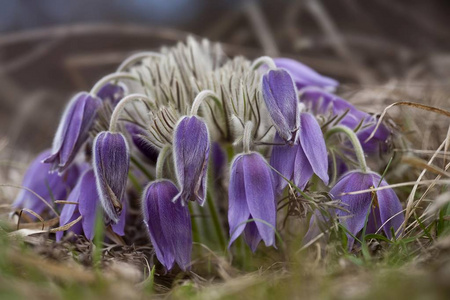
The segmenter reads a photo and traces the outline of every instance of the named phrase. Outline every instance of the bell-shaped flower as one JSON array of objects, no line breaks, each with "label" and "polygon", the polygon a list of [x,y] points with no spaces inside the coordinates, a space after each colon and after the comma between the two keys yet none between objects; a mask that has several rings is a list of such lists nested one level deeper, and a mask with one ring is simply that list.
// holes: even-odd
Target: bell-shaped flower
[{"label": "bell-shaped flower", "polygon": [[26,208],[40,214],[49,207],[38,197],[34,193],[35,193],[45,200],[51,205],[53,205],[53,200],[58,200],[65,199],[68,193],[76,184],[79,174],[79,169],[77,165],[73,165],[60,175],[56,173],[50,173],[51,166],[42,162],[43,159],[51,154],[51,150],[45,150],[38,155],[31,163],[26,172],[22,182],[22,186],[34,192],[33,193],[24,189],[21,190],[12,205],[15,208]]},{"label": "bell-shaped flower", "polygon": [[152,162],[156,163],[159,152],[158,150],[145,139],[145,137],[148,133],[143,129],[137,125],[130,123],[126,123],[125,127],[131,137],[131,139],[136,148],[147,158]]},{"label": "bell-shaped flower", "polygon": [[246,242],[254,252],[260,241],[263,240],[266,246],[275,245],[276,212],[276,204],[273,183],[272,173],[264,158],[259,153],[251,152],[237,155],[232,162],[229,189],[229,204],[228,219],[230,230],[230,245],[243,233]]},{"label": "bell-shaped flower", "polygon": [[265,103],[274,125],[280,137],[281,137],[288,142],[294,142],[298,130],[300,125],[298,100],[296,88],[292,79],[288,72],[282,69],[274,69],[276,70],[271,70],[263,76],[262,87],[262,93]]},{"label": "bell-shaped flower", "polygon": [[52,154],[47,157],[43,161],[52,165],[52,171],[58,170],[60,173],[67,169],[73,160],[83,144],[89,138],[89,131],[96,117],[98,108],[101,106],[101,100],[85,92],[81,92],[74,96],[67,106],[64,112],[53,141]]},{"label": "bell-shaped flower", "polygon": [[143,194],[143,200],[142,205],[144,220],[148,230],[150,238],[158,259],[164,266],[168,270],[172,269],[175,261],[181,269],[185,270],[189,268],[192,248],[192,241],[191,222],[188,207],[179,202],[172,202],[173,198],[178,194],[178,189],[170,180],[159,180],[150,183],[146,188]]},{"label": "bell-shaped flower", "polygon": [[108,101],[112,106],[113,107],[115,107],[119,101],[123,98],[126,93],[126,88],[123,84],[119,84],[105,83],[107,84],[103,85],[97,93],[97,96],[104,101]]},{"label": "bell-shaped flower", "polygon": [[180,193],[175,197],[174,201],[181,199],[183,205],[189,201],[198,201],[199,205],[203,205],[206,197],[206,179],[210,146],[209,132],[206,123],[196,116],[184,116],[178,123],[175,129],[173,146],[174,150],[174,161],[177,179],[181,189]]},{"label": "bell-shaped flower", "polygon": [[352,129],[359,127],[357,134],[363,148],[366,153],[374,153],[379,150],[383,151],[387,151],[387,141],[390,136],[390,132],[386,126],[382,124],[380,125],[372,139],[366,142],[366,140],[370,135],[375,127],[377,120],[375,117],[365,112],[359,110],[347,101],[333,94],[317,89],[304,89],[301,93],[300,100],[313,114],[331,117],[339,117],[344,116],[340,120],[338,124],[346,126]]},{"label": "bell-shaped flower", "polygon": [[[344,194],[354,192],[388,186],[387,182],[376,173],[371,172],[365,173],[358,170],[349,172],[342,177],[330,191],[331,196],[336,200],[340,199],[342,202],[342,208],[346,210],[337,210],[336,213],[342,223],[353,236],[357,236],[365,225],[366,217],[369,213],[366,231],[367,234],[376,233],[381,227],[388,238],[392,238],[391,227],[396,233],[401,226],[404,220],[404,216],[402,212],[402,206],[395,192],[391,189],[376,190],[369,192],[358,194]],[[348,241],[349,249],[353,247],[354,240],[352,236],[348,234]]]},{"label": "bell-shaped flower", "polygon": [[[287,182],[283,177],[289,180],[302,190],[310,179],[314,173],[327,185],[329,180],[328,171],[328,162],[327,151],[323,135],[320,126],[314,116],[308,113],[301,113],[301,124],[298,136],[298,141],[293,145],[279,145],[273,146],[270,161],[271,166],[280,173],[282,177],[275,172],[275,186],[278,193],[282,191],[287,184]],[[282,143],[282,139],[276,134],[274,140],[274,144],[278,144]]]},{"label": "bell-shaped flower", "polygon": [[[77,184],[68,197],[67,201],[76,203],[78,204],[65,204],[61,212],[60,219],[60,226],[63,226],[75,220],[80,216],[82,217],[80,222],[72,226],[69,230],[77,234],[84,233],[87,239],[92,240],[94,236],[96,219],[101,207],[99,197],[97,193],[95,175],[93,170],[89,169],[81,176]],[[120,235],[124,235],[125,215],[126,215],[125,208],[126,206],[124,202],[124,207],[118,224],[112,226],[113,231]],[[63,232],[59,230],[56,234],[57,241],[61,239]]]},{"label": "bell-shaped flower", "polygon": [[122,210],[122,204],[126,188],[129,166],[129,152],[128,145],[125,138],[121,133],[104,131],[98,134],[94,141],[93,148],[93,166],[96,179],[97,191],[103,208],[107,217],[114,223],[119,222],[119,218]]},{"label": "bell-shaped flower", "polygon": [[331,78],[321,75],[311,68],[295,60],[287,58],[275,58],[274,60],[275,64],[278,68],[282,68],[287,70],[291,75],[298,89],[306,87],[317,87],[329,90],[334,90],[339,84],[337,81]]}]

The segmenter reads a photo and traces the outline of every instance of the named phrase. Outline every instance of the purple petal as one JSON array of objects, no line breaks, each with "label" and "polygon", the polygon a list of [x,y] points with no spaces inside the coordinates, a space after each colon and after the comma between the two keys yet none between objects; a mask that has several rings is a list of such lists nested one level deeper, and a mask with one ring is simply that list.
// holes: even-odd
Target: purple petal
[{"label": "purple petal", "polygon": [[106,101],[110,102],[113,107],[123,98],[126,93],[126,86],[125,86],[121,84],[114,84],[108,83],[101,87],[101,88],[97,94],[98,97],[104,101]]},{"label": "purple petal", "polygon": [[247,224],[246,222],[249,218],[249,214],[250,215],[247,203],[244,176],[244,165],[243,161],[245,156],[243,155],[236,156],[231,165],[230,179],[229,188],[229,202],[228,219],[230,230],[230,238],[229,247],[244,230]]},{"label": "purple petal", "polygon": [[[65,204],[61,212],[59,222],[59,226],[63,226],[77,219],[81,215],[78,211],[78,205],[72,204]],[[67,201],[74,202],[78,202],[79,196],[81,191],[81,187],[78,183],[68,197]],[[71,231],[77,234],[81,234],[82,231],[81,222],[78,222],[77,224],[71,227],[68,231]],[[57,231],[56,234],[56,240],[59,241],[62,237],[64,233],[63,231]]]},{"label": "purple petal", "polygon": [[310,180],[314,173],[310,162],[306,156],[301,145],[296,145],[296,154],[294,164],[293,163],[294,169],[294,176],[293,180],[296,186],[301,189],[304,189],[308,182]]},{"label": "purple petal", "polygon": [[267,165],[265,159],[258,153],[254,152],[249,154],[244,154],[243,159],[243,165],[245,188],[245,193],[248,207],[250,213],[256,222],[256,226],[262,239],[264,240],[266,246],[270,246],[275,244],[276,211],[274,190],[273,185],[271,171]]},{"label": "purple petal", "polygon": [[146,188],[143,195],[144,195],[142,205],[144,220],[148,230],[151,241],[158,259],[165,267],[168,271],[172,268],[175,260],[175,256],[172,245],[165,236],[163,229],[164,226],[172,226],[172,223],[161,223],[161,221],[166,216],[162,216],[160,210],[160,203],[165,202],[169,202],[177,195],[178,191],[174,184],[167,180],[151,182]]},{"label": "purple petal", "polygon": [[213,142],[212,147],[212,163],[214,172],[214,176],[217,178],[221,178],[222,177],[226,167],[227,161],[227,156],[225,152],[222,148],[219,143],[215,142]]},{"label": "purple petal", "polygon": [[171,245],[174,252],[175,260],[181,269],[185,271],[189,267],[191,259],[192,243],[192,233],[190,216],[188,206],[184,205],[180,202],[173,203],[171,199],[165,199],[159,198],[159,206],[160,220],[163,232],[166,239]]},{"label": "purple petal", "polygon": [[287,58],[275,58],[274,61],[277,67],[285,69],[290,72],[292,76],[294,81],[299,89],[308,86],[315,86],[323,88],[333,88],[338,86],[339,84],[337,81],[331,78],[321,75],[311,68],[295,60]]},{"label": "purple petal", "polygon": [[327,151],[323,135],[320,126],[314,116],[308,113],[301,113],[301,128],[299,133],[301,146],[305,154],[309,161],[314,173],[318,175],[322,180],[327,185],[329,180],[328,171],[328,162]]},{"label": "purple petal", "polygon": [[[370,174],[363,173],[356,171],[347,174],[342,177],[330,191],[330,192],[334,199],[341,199],[343,206],[343,208],[349,211],[349,213],[342,210],[337,210],[337,215],[342,218],[342,222],[349,232],[355,236],[361,231],[365,224],[365,219],[371,204],[372,193],[370,192],[352,195],[340,195],[340,194],[368,189],[373,186],[372,178]],[[349,234],[348,237],[349,249],[352,248],[354,240]]]},{"label": "purple petal", "polygon": [[[270,165],[287,179],[290,180],[294,180],[295,167],[298,167],[295,163],[295,159],[297,154],[298,145],[289,145],[285,144],[287,145],[275,146],[272,147],[272,151],[270,159]],[[287,186],[288,182],[281,176],[277,172],[273,171],[274,178],[275,184],[275,189],[279,195],[286,186]],[[276,132],[273,143],[276,144],[284,143],[284,140]]]},{"label": "purple petal", "polygon": [[189,201],[198,201],[200,205],[203,205],[206,197],[206,176],[210,146],[209,134],[208,129],[204,121],[195,116],[187,117],[181,119],[177,125],[174,134],[174,160],[177,178],[181,188],[180,194],[176,197],[175,201],[180,198],[186,203]]},{"label": "purple petal", "polygon": [[117,223],[122,209],[122,202],[125,192],[129,167],[129,152],[127,143],[124,137],[121,133],[105,132],[100,132],[94,140],[93,151],[93,158],[97,189],[100,200],[107,217],[111,219],[113,223]]},{"label": "purple petal", "polygon": [[[245,228],[244,233],[244,239],[247,244],[248,244],[252,251],[252,252],[256,252],[257,247],[262,239],[258,231],[256,224],[257,221],[250,221],[252,222],[248,222]],[[251,215],[249,219],[252,219]]]},{"label": "purple petal", "polygon": [[89,131],[96,117],[98,108],[101,106],[101,100],[97,97],[93,97],[89,94],[84,92],[76,95],[69,103],[64,112],[55,136],[53,144],[52,154],[45,159],[43,162],[52,164],[52,170],[57,170],[61,173],[70,165],[84,142],[86,141],[89,136]]},{"label": "purple petal", "polygon": [[277,69],[275,70],[270,70],[267,74],[263,76],[263,87],[262,91],[264,100],[269,113],[273,121],[275,127],[282,138],[287,141],[295,140],[295,134],[300,126],[297,92],[292,79],[288,72],[282,69]]},{"label": "purple petal", "polygon": [[[377,203],[379,207],[379,211],[381,222],[380,226],[386,222],[386,223],[383,227],[385,233],[388,238],[392,238],[391,229],[392,227],[395,233],[400,228],[404,221],[404,216],[402,212],[403,208],[395,192],[391,189],[386,189],[384,190],[380,190],[376,192],[377,198]],[[380,184],[380,176],[377,174],[373,174],[373,186],[378,188],[378,183],[380,187],[388,186],[388,183],[384,180]]]},{"label": "purple petal", "polygon": [[[78,166],[74,165],[69,168],[61,175],[54,173],[50,173],[51,166],[48,164],[42,163],[42,160],[50,154],[50,150],[45,150],[38,155],[31,163],[26,172],[21,185],[31,190],[44,199],[50,204],[53,204],[53,200],[59,200],[67,198],[67,194],[75,185],[79,175],[79,170]],[[26,190],[21,189],[12,206],[16,208],[28,208],[39,214],[48,209],[46,204],[34,194]]]},{"label": "purple petal", "polygon": [[95,228],[95,223],[98,211],[98,207],[100,204],[96,186],[96,181],[94,172],[91,168],[83,174],[78,184],[80,186],[80,190],[78,198],[79,205],[78,209],[82,217],[82,225],[84,234],[88,240],[92,240],[94,236]]},{"label": "purple petal", "polygon": [[120,236],[124,236],[125,234],[125,227],[126,223],[127,211],[128,203],[126,195],[125,196],[123,202],[123,207],[122,212],[120,216],[119,221],[117,224],[112,224],[111,227],[114,232]]},{"label": "purple petal", "polygon": [[156,148],[155,148],[143,137],[147,135],[147,132],[135,124],[127,123],[125,126],[128,132],[131,136],[133,143],[140,152],[147,158],[151,161],[155,163],[156,163],[159,152]]}]

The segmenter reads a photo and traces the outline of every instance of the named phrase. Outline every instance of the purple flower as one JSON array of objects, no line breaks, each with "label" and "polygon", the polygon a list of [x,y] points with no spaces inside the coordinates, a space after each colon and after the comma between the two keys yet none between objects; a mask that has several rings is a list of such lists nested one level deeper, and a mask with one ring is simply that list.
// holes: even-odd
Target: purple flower
[{"label": "purple flower", "polygon": [[[79,203],[77,205],[71,204],[65,204],[60,216],[60,226],[63,226],[75,220],[80,216],[82,216],[81,221],[70,228],[69,231],[72,231],[77,234],[81,234],[83,232],[87,239],[92,240],[95,232],[95,223],[98,210],[101,207],[96,187],[96,181],[94,172],[91,168],[83,174],[75,187],[68,197],[67,201]],[[112,229],[119,235],[124,235],[123,231],[125,223],[125,209],[123,210],[119,223]],[[57,232],[56,235],[57,240],[61,239],[63,232]]]},{"label": "purple flower", "polygon": [[93,163],[96,180],[97,189],[100,200],[107,217],[114,223],[119,222],[119,218],[122,210],[122,203],[125,192],[129,167],[129,154],[128,145],[125,138],[121,133],[113,132],[100,132],[94,140],[93,149]]},{"label": "purple flower", "polygon": [[89,138],[89,131],[95,119],[98,109],[101,105],[101,101],[98,97],[94,97],[86,92],[82,92],[74,96],[65,109],[53,141],[52,154],[43,160],[46,163],[52,164],[52,171],[57,170],[61,173],[69,167],[82,145]]},{"label": "purple flower", "polygon": [[215,178],[221,178],[224,174],[227,163],[227,156],[225,152],[222,148],[219,143],[215,142],[213,142],[212,147],[212,164]]},{"label": "purple flower", "polygon": [[347,101],[335,95],[316,89],[305,89],[300,97],[300,101],[306,105],[312,113],[317,115],[319,114],[331,117],[346,115],[340,120],[339,124],[346,126],[352,129],[354,129],[360,126],[357,135],[365,152],[368,153],[376,153],[379,149],[383,152],[387,150],[387,141],[390,135],[390,132],[387,127],[381,124],[373,138],[369,141],[365,142],[374,129],[377,122],[376,118],[369,114],[359,110]]},{"label": "purple flower", "polygon": [[267,247],[275,244],[276,209],[272,173],[265,160],[259,153],[252,152],[247,154],[238,154],[232,162],[229,189],[229,205],[228,218],[230,230],[230,246],[244,231],[244,238],[246,242],[251,248],[253,252],[262,239]]},{"label": "purple flower", "polygon": [[180,199],[185,203],[189,201],[198,201],[200,205],[203,205],[206,197],[206,177],[210,147],[209,133],[206,125],[204,121],[195,116],[184,116],[178,123],[175,129],[174,136],[174,160],[177,178],[182,190],[173,201]]},{"label": "purple flower", "polygon": [[152,146],[144,137],[148,134],[145,130],[141,128],[137,125],[130,123],[125,124],[126,129],[131,136],[132,142],[141,153],[152,162],[156,163],[159,152],[159,151]]},{"label": "purple flower", "polygon": [[[67,193],[75,186],[79,174],[79,170],[78,166],[74,165],[70,167],[60,175],[56,173],[50,173],[51,166],[42,162],[43,159],[52,153],[49,149],[42,152],[33,160],[25,174],[24,178],[21,185],[33,191],[52,205],[54,200],[66,199]],[[26,190],[22,189],[16,198],[12,206],[16,208],[26,208],[40,214],[48,208],[46,204],[34,194]]]},{"label": "purple flower", "polygon": [[[346,195],[341,194],[379,187],[383,187],[388,185],[386,181],[381,179],[380,175],[372,172],[366,173],[358,170],[347,173],[343,176],[330,191],[333,198],[342,200],[343,208],[349,211],[338,210],[336,213],[350,233],[355,236],[364,228],[367,213],[370,212],[366,229],[366,234],[375,233],[382,226],[385,233],[388,238],[392,238],[391,229],[392,227],[396,233],[401,226],[404,220],[401,203],[395,193],[392,189],[387,189],[371,192],[367,192],[362,194]],[[349,234],[348,238],[349,250],[353,247],[354,239]]]},{"label": "purple flower", "polygon": [[322,88],[333,89],[339,85],[337,81],[331,78],[321,75],[311,68],[295,60],[287,58],[275,58],[274,61],[277,67],[285,69],[290,73],[298,89],[305,87],[312,86]]},{"label": "purple flower", "polygon": [[110,102],[113,107],[123,98],[126,92],[126,88],[124,85],[120,84],[115,84],[107,83],[98,91],[97,96],[104,101],[106,101]]},{"label": "purple flower", "polygon": [[298,100],[297,97],[297,92],[293,81],[289,73],[282,69],[278,69],[274,70],[270,70],[267,74],[263,76],[263,87],[262,92],[265,103],[274,125],[280,137],[289,142],[294,141],[300,125]]},{"label": "purple flower", "polygon": [[178,189],[170,180],[159,180],[151,183],[145,188],[142,206],[145,223],[149,232],[150,238],[156,253],[157,258],[164,266],[168,270],[172,269],[175,261],[183,271],[189,267],[192,247],[192,243],[191,222],[188,207],[178,202],[174,203],[172,199],[178,195]]},{"label": "purple flower", "polygon": [[[300,120],[301,125],[298,135],[298,140],[296,144],[292,145],[273,146],[270,161],[271,166],[275,168],[280,173],[289,180],[293,181],[295,185],[302,189],[306,186],[307,183],[314,173],[327,185],[329,180],[328,171],[328,162],[327,151],[323,135],[320,127],[314,116],[308,113],[301,113]],[[277,174],[275,174],[276,189],[278,193],[282,191],[287,184],[286,180]],[[282,143],[281,137],[276,134],[274,140],[274,144]]]}]

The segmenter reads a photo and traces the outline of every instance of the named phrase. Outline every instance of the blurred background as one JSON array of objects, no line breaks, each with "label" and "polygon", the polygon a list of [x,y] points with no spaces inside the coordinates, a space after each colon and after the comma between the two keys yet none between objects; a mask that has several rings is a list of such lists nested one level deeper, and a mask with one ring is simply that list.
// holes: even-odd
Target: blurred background
[{"label": "blurred background", "polygon": [[380,91],[404,86],[408,94],[398,96],[414,102],[432,90],[441,90],[439,105],[450,105],[447,96],[450,72],[450,0],[291,0],[264,1],[212,0],[83,0],[69,1],[47,0],[32,1],[20,0],[0,0],[0,150],[3,158],[20,160],[19,153],[35,153],[50,146],[63,107],[73,94],[81,90],[88,90],[100,77],[113,71],[124,58],[139,50],[157,50],[162,46],[184,41],[189,34],[222,42],[228,56],[242,55],[252,58],[264,55],[292,57],[314,68],[321,73],[337,78],[342,84],[340,92],[350,96],[362,91],[371,91],[370,97],[360,97],[361,101],[379,104],[381,108],[393,100]]}]

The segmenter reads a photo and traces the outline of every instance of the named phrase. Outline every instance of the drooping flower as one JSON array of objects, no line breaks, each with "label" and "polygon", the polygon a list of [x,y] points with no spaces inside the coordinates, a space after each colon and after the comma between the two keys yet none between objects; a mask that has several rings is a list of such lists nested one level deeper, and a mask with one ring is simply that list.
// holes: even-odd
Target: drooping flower
[{"label": "drooping flower", "polygon": [[262,92],[265,103],[274,125],[280,137],[281,137],[288,142],[294,142],[298,130],[300,125],[300,119],[297,92],[293,81],[288,72],[282,69],[274,69],[276,70],[271,70],[263,76]]},{"label": "drooping flower", "polygon": [[326,89],[331,90],[336,88],[339,84],[337,81],[331,78],[321,75],[311,68],[295,60],[287,58],[275,58],[274,61],[277,67],[285,69],[290,73],[298,89],[312,86]]},{"label": "drooping flower", "polygon": [[[307,183],[314,173],[327,185],[329,180],[328,171],[328,162],[327,151],[323,135],[320,126],[314,116],[308,113],[301,113],[300,120],[301,125],[299,130],[297,143],[293,145],[279,145],[273,146],[270,161],[271,166],[273,167],[287,179],[293,181],[295,185],[302,189],[306,186]],[[287,184],[285,179],[275,172],[275,184],[277,192],[282,191]],[[274,140],[274,144],[278,144],[282,143],[282,139],[276,134]]]},{"label": "drooping flower", "polygon": [[190,201],[198,201],[199,205],[203,205],[206,197],[206,178],[210,146],[210,142],[208,128],[204,121],[195,116],[184,116],[178,123],[175,129],[174,136],[174,161],[176,172],[178,182],[181,188],[180,194],[173,200],[177,202],[179,198],[184,203]]},{"label": "drooping flower", "polygon": [[152,162],[156,163],[159,152],[150,144],[145,140],[144,135],[145,137],[148,133],[137,125],[129,123],[125,124],[126,129],[131,136],[132,142],[141,153]]},{"label": "drooping flower", "polygon": [[380,150],[383,152],[387,150],[387,142],[391,133],[385,125],[381,124],[372,139],[366,142],[366,139],[369,137],[376,125],[377,121],[376,117],[359,110],[347,101],[333,94],[317,89],[308,88],[303,90],[300,97],[300,101],[314,114],[327,116],[331,118],[337,116],[338,118],[343,116],[338,123],[338,124],[346,126],[352,129],[360,128],[356,133],[360,141],[363,148],[366,153],[374,153]]},{"label": "drooping flower", "polygon": [[[380,190],[359,194],[341,195],[344,193],[354,192],[369,189],[388,186],[386,181],[381,179],[379,174],[372,172],[365,173],[361,171],[357,170],[348,173],[343,176],[330,191],[330,193],[334,199],[341,199],[343,208],[349,212],[342,210],[337,210],[336,214],[340,219],[343,224],[352,235],[356,236],[364,228],[367,213],[369,213],[368,221],[366,229],[366,233],[376,233],[381,226],[388,239],[392,237],[391,230],[392,227],[396,233],[405,219],[402,210],[402,206],[395,192],[391,189]],[[348,234],[348,241],[349,249],[353,247],[354,240],[352,236]]]},{"label": "drooping flower", "polygon": [[58,170],[61,173],[69,167],[81,147],[89,136],[89,131],[96,117],[98,108],[101,106],[101,100],[85,92],[81,92],[74,96],[67,106],[64,112],[53,141],[52,154],[47,157],[43,161],[52,165],[52,171]]},{"label": "drooping flower", "polygon": [[178,189],[170,180],[159,180],[150,183],[146,188],[144,192],[142,207],[145,223],[149,232],[150,238],[156,253],[157,258],[164,266],[168,270],[172,269],[175,261],[183,271],[189,267],[192,247],[192,243],[191,222],[188,207],[179,202],[172,202],[173,198],[178,194]]},{"label": "drooping flower", "polygon": [[[73,165],[60,175],[56,173],[50,173],[51,166],[42,162],[42,160],[50,155],[51,150],[45,150],[38,155],[31,163],[26,172],[22,182],[22,186],[34,192],[45,200],[51,205],[53,205],[53,200],[58,200],[65,199],[68,193],[76,184],[79,173],[79,169],[77,165]],[[40,214],[45,210],[48,209],[47,205],[33,193],[24,189],[22,189],[12,205],[15,208],[26,208]]]},{"label": "drooping flower", "polygon": [[226,167],[227,162],[227,158],[226,154],[218,142],[213,142],[212,147],[212,162],[214,173],[215,178],[220,178],[223,176],[225,167]]},{"label": "drooping flower", "polygon": [[104,131],[98,134],[94,141],[93,148],[93,166],[96,179],[97,191],[103,208],[107,216],[114,223],[118,223],[122,208],[122,203],[125,192],[129,167],[129,152],[128,145],[125,138],[121,133]]},{"label": "drooping flower", "polygon": [[272,173],[265,160],[259,153],[251,152],[237,155],[232,162],[229,189],[229,205],[228,218],[230,230],[230,246],[244,231],[244,238],[246,242],[251,248],[253,252],[262,239],[267,247],[275,244],[276,209]]},{"label": "drooping flower", "polygon": [[[75,220],[80,216],[82,216],[81,221],[68,230],[78,234],[84,233],[87,239],[92,240],[95,232],[95,223],[97,215],[101,206],[96,187],[96,178],[93,170],[89,169],[81,176],[77,184],[68,197],[67,201],[77,203],[79,204],[65,204],[62,210],[60,218],[60,226],[63,226]],[[125,216],[126,214],[125,208],[127,204],[123,203],[124,208],[121,215],[120,220],[117,224],[112,227],[113,231],[120,235],[124,235]],[[57,241],[61,239],[63,232],[61,231],[56,234]]]},{"label": "drooping flower", "polygon": [[126,93],[126,87],[121,84],[117,84],[107,83],[98,91],[97,96],[104,101],[108,101],[113,107],[123,98]]}]

